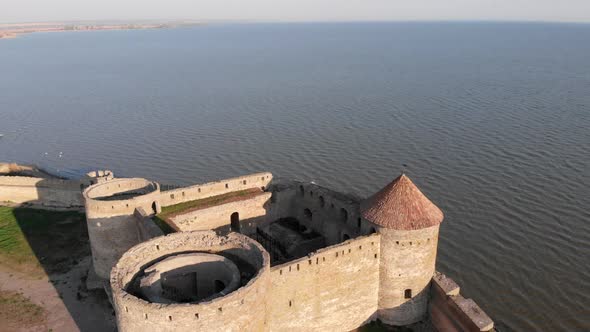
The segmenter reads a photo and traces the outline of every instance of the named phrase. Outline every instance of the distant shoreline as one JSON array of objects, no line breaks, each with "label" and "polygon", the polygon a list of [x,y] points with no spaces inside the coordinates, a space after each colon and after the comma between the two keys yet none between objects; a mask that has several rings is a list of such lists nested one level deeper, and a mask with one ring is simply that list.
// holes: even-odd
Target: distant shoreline
[{"label": "distant shoreline", "polygon": [[53,32],[76,31],[89,31],[112,30],[127,30],[150,29],[163,29],[174,28],[184,26],[195,26],[205,24],[201,22],[176,22],[154,23],[103,23],[89,22],[61,23],[42,23],[0,24],[0,39],[13,39],[25,34],[40,32]]}]

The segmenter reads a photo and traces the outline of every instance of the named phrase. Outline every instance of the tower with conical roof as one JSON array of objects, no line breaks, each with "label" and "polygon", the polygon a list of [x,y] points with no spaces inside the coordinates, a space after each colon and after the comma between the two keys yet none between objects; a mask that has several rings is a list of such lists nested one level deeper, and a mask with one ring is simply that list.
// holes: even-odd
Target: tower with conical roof
[{"label": "tower with conical roof", "polygon": [[378,309],[378,316],[383,322],[393,325],[404,325],[413,323],[422,319],[426,314],[429,295],[430,282],[435,270],[435,265],[439,230],[439,226],[443,219],[443,212],[425,196],[406,175],[402,174],[388,185],[370,197],[361,202],[361,214],[363,219],[373,224],[381,235],[380,279]]}]

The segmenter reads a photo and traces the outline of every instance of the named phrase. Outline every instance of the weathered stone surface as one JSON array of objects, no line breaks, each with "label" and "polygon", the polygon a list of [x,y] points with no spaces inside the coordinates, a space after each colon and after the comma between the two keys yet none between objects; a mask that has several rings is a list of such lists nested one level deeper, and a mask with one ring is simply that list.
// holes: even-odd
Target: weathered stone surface
[{"label": "weathered stone surface", "polygon": [[460,287],[450,278],[446,277],[447,276],[439,272],[435,272],[435,274],[432,281],[439,287],[440,287],[445,294],[449,296],[454,296],[458,295],[460,291]]}]

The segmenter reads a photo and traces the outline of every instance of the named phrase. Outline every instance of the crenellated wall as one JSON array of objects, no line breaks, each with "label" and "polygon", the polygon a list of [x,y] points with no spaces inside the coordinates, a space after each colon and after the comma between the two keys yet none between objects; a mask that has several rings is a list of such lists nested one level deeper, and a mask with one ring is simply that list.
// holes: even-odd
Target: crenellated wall
[{"label": "crenellated wall", "polygon": [[490,317],[471,299],[466,299],[461,295],[459,286],[451,279],[442,274],[437,272],[432,279],[431,292],[429,307],[430,317],[434,331],[447,332],[468,332],[491,331],[494,329],[494,324]]},{"label": "crenellated wall", "polygon": [[271,268],[271,289],[268,299],[269,331],[346,331],[355,329],[371,319],[376,311],[379,285],[380,239],[379,234],[375,234],[350,240],[315,252],[306,257],[283,264]]},{"label": "crenellated wall", "polygon": [[[136,331],[141,332],[150,331],[265,331],[267,324],[267,295],[269,291],[270,259],[264,248],[248,237],[235,233],[220,237],[210,230],[201,232],[185,232],[175,233],[153,239],[135,246],[125,253],[112,271],[110,279],[119,332]],[[188,252],[205,252],[218,254],[249,265],[255,272],[252,278],[243,286],[227,295],[208,301],[196,303],[174,303],[170,304],[150,303],[128,292],[132,279],[141,272],[143,268],[151,263],[176,254]]]},{"label": "crenellated wall", "polygon": [[267,172],[259,173],[202,184],[170,190],[162,192],[159,200],[160,204],[164,207],[185,202],[226,194],[232,192],[255,188],[260,188],[265,191],[273,177],[271,173]]}]

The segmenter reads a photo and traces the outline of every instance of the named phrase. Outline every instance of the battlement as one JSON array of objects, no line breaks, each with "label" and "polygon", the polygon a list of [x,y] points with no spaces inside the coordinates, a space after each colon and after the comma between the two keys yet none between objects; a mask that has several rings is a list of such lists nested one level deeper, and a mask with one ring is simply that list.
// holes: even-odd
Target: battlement
[{"label": "battlement", "polygon": [[[92,268],[103,281],[110,280],[119,331],[176,331],[180,330],[227,331],[340,331],[353,330],[375,319],[391,325],[409,325],[429,317],[436,331],[491,331],[494,323],[472,299],[464,299],[454,281],[435,272],[441,211],[403,174],[370,198],[362,200],[354,195],[339,193],[315,184],[299,182],[271,183],[273,174],[265,172],[164,191],[157,182],[139,178],[115,178],[109,170],[92,172],[80,181],[0,175],[0,199],[84,204],[92,252]],[[164,236],[155,223],[155,219],[164,220],[177,232]]]},{"label": "battlement", "polygon": [[[153,330],[164,331],[192,330],[213,331],[223,330],[240,331],[259,331],[264,330],[266,314],[265,310],[270,260],[268,255],[259,244],[245,236],[233,233],[220,238],[213,232],[184,232],[171,234],[144,242],[132,248],[123,255],[111,274],[111,284],[119,329],[125,331]],[[241,272],[251,275],[239,289],[221,297],[197,303],[176,303],[166,304],[149,302],[137,296],[133,284],[134,278],[151,262],[155,262],[165,257],[172,257],[178,253],[199,252],[215,253],[229,258],[241,268]],[[212,280],[205,276],[200,282],[214,281],[215,276],[211,276]]]},{"label": "battlement", "polygon": [[226,194],[230,192],[240,191],[258,187],[264,191],[272,180],[272,174],[268,172],[264,172],[238,177],[232,178],[186,187],[169,190],[162,192],[159,202],[163,207],[199,199]]},{"label": "battlement", "polygon": [[455,332],[467,331],[471,332],[484,331],[492,331],[494,328],[494,324],[490,317],[471,299],[464,298],[460,293],[460,288],[454,281],[443,274],[436,272],[432,280],[432,286],[431,299],[429,304],[429,308],[432,324],[436,331],[447,332]]}]

